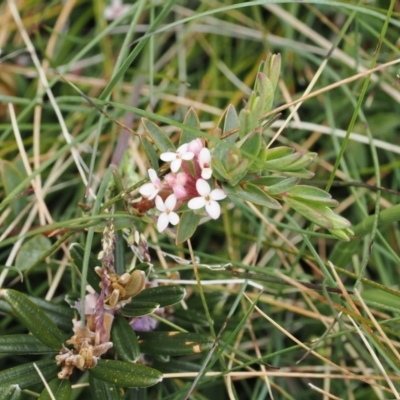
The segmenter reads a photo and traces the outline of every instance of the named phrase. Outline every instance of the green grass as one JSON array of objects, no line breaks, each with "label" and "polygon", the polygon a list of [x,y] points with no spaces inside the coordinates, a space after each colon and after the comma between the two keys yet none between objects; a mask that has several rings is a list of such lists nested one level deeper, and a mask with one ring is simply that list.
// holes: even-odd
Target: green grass
[{"label": "green grass", "polygon": [[[185,301],[169,308],[159,319],[159,330],[178,330],[211,335],[219,344],[202,353],[184,356],[153,355],[144,362],[164,373],[164,380],[151,388],[126,391],[126,399],[182,399],[190,393],[191,399],[400,399],[399,266],[400,123],[399,8],[397,1],[225,1],[135,1],[127,14],[109,23],[102,17],[106,2],[22,0],[16,9],[11,0],[0,4],[0,255],[0,288],[12,288],[30,296],[65,305],[65,296],[75,299],[85,294],[85,281],[74,267],[68,248],[75,241],[98,254],[106,221],[122,210],[130,211],[122,220],[125,236],[135,228],[147,238],[154,270],[150,278],[186,287]],[[157,123],[177,147],[182,123],[190,106],[198,113],[203,137],[209,139],[229,103],[241,110],[255,83],[258,67],[268,52],[282,54],[281,74],[270,116],[281,112],[273,126],[265,130],[264,139],[272,146],[285,145],[319,154],[311,168],[316,177],[301,182],[327,190],[341,204],[333,210],[351,222],[355,237],[343,243],[286,206],[279,210],[268,209],[232,197],[223,203],[220,219],[202,221],[190,241],[175,245],[174,232],[158,234],[153,213],[138,215],[132,207],[150,164],[139,138],[145,133],[141,117]],[[20,321],[11,314],[0,298],[0,335],[28,333]],[[72,375],[72,399],[90,399],[88,373]],[[14,355],[0,354],[0,371],[42,358],[34,355]],[[138,263],[138,258],[124,242],[117,256],[119,268],[128,269]],[[21,399],[35,399],[44,388],[38,385],[23,390]],[[116,162],[122,188],[115,185],[110,161]],[[128,139],[123,157],[113,152],[124,139]],[[340,295],[329,288],[344,288],[353,294]],[[72,327],[62,331],[72,337]],[[317,284],[310,288],[301,283]]]}]

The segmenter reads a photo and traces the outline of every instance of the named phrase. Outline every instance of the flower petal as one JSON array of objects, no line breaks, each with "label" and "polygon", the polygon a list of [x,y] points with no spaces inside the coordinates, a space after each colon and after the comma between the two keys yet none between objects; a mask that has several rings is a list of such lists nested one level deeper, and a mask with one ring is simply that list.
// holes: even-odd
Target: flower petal
[{"label": "flower petal", "polygon": [[193,159],[194,155],[194,153],[190,152],[185,152],[187,153],[183,153],[181,156],[181,159],[185,160],[189,160]]},{"label": "flower petal", "polygon": [[210,200],[205,206],[207,212],[209,216],[213,219],[218,219],[220,215],[221,211],[220,205],[215,201],[214,200]]},{"label": "flower petal", "polygon": [[177,200],[175,195],[174,194],[170,194],[165,201],[164,206],[165,204],[165,209],[168,210],[173,211],[176,205]]},{"label": "flower petal", "polygon": [[188,208],[195,210],[195,209],[199,209],[205,206],[206,202],[206,201],[204,197],[195,197],[188,202]]},{"label": "flower petal", "polygon": [[157,224],[157,228],[160,233],[164,231],[167,227],[169,222],[169,218],[167,213],[162,213],[158,218]]},{"label": "flower petal", "polygon": [[212,172],[211,168],[203,168],[201,172],[201,177],[206,180],[210,179],[212,175]]},{"label": "flower petal", "polygon": [[176,153],[174,152],[165,152],[160,155],[160,159],[163,161],[170,162],[176,159]]},{"label": "flower petal", "polygon": [[154,182],[159,181],[159,179],[155,170],[153,169],[148,169],[148,174],[151,181],[151,182],[156,183]]},{"label": "flower petal", "polygon": [[188,145],[188,146],[187,150],[195,154],[196,157],[204,146],[202,140],[199,138],[196,139],[192,140]]},{"label": "flower petal", "polygon": [[175,159],[171,162],[170,167],[170,168],[172,172],[177,172],[179,169],[181,165],[182,161],[182,160],[178,158],[176,159]]},{"label": "flower petal", "polygon": [[209,165],[211,161],[211,155],[209,149],[204,147],[205,148],[202,148],[199,154],[198,159],[200,166],[205,166],[203,165],[208,164]]},{"label": "flower petal", "polygon": [[173,212],[172,210],[169,214],[169,222],[173,225],[177,225],[179,223],[179,219],[180,219],[177,213]]},{"label": "flower petal", "polygon": [[150,182],[145,184],[139,189],[140,194],[150,200],[154,199],[157,194],[158,194],[159,190],[159,188],[154,185],[154,184]]},{"label": "flower petal", "polygon": [[196,188],[198,193],[202,196],[208,196],[210,193],[210,185],[203,179],[198,179],[196,182]]},{"label": "flower petal", "polygon": [[187,143],[182,144],[180,147],[179,146],[176,152],[178,154],[182,154],[187,152],[188,146],[189,144]]},{"label": "flower petal", "polygon": [[158,210],[162,212],[165,212],[166,210],[166,206],[163,201],[161,197],[158,194],[155,199],[155,203]]},{"label": "flower petal", "polygon": [[210,198],[213,200],[221,200],[226,198],[227,196],[222,189],[214,189],[210,194]]}]

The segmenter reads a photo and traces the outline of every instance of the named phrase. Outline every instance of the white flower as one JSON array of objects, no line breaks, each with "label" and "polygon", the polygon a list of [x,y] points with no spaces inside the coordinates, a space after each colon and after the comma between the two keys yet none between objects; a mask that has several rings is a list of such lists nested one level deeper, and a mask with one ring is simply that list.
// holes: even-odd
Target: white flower
[{"label": "white flower", "polygon": [[188,207],[193,210],[202,208],[204,205],[208,214],[211,218],[216,219],[220,216],[220,211],[221,213],[220,205],[216,202],[225,198],[226,196],[222,189],[215,189],[211,191],[210,185],[203,179],[198,179],[196,183],[196,188],[201,197],[192,198],[188,203]]},{"label": "white flower", "polygon": [[198,160],[201,170],[201,177],[206,180],[211,178],[212,174],[212,171],[210,167],[211,163],[211,155],[209,150],[210,149],[203,147],[199,153]]},{"label": "white flower", "polygon": [[158,177],[155,170],[153,169],[149,169],[148,172],[151,182],[144,184],[139,190],[140,194],[145,197],[151,200],[156,196],[161,189],[162,185],[161,181]]},{"label": "white flower", "polygon": [[177,172],[181,166],[182,160],[190,160],[194,157],[194,153],[190,151],[188,151],[188,145],[187,143],[182,145],[175,151],[177,152],[167,152],[163,153],[160,155],[160,159],[167,162],[171,162],[170,168],[172,172]]},{"label": "white flower", "polygon": [[173,225],[177,225],[179,222],[179,218],[178,214],[173,211],[176,205],[177,200],[174,194],[170,194],[164,202],[160,196],[156,197],[155,201],[157,209],[162,212],[158,218],[157,225],[158,232],[164,231],[167,227],[170,222]]}]

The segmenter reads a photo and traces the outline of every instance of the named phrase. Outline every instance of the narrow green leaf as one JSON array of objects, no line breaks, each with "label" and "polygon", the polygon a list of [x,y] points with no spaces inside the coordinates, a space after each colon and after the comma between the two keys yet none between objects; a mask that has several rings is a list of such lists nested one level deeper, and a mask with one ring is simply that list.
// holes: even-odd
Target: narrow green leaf
[{"label": "narrow green leaf", "polygon": [[144,136],[140,136],[141,143],[142,145],[148,160],[149,160],[151,166],[154,170],[158,170],[159,168],[159,164],[158,155],[154,148],[153,144]]},{"label": "narrow green leaf", "polygon": [[121,314],[128,317],[134,317],[147,315],[151,314],[159,308],[159,303],[155,302],[135,301],[134,297],[130,302],[121,309]]},{"label": "narrow green leaf", "polygon": [[63,337],[61,332],[51,319],[36,305],[24,295],[17,291],[10,289],[0,290],[0,297],[3,297],[11,307],[13,312],[22,324],[40,341],[47,346],[55,350],[59,350],[61,348],[63,341]]},{"label": "narrow green leaf", "polygon": [[125,271],[125,252],[127,245],[121,231],[116,231],[115,234],[115,246],[114,250],[115,258],[114,266],[116,274],[122,275]]},{"label": "narrow green leaf", "polygon": [[285,197],[284,200],[288,205],[311,221],[324,228],[329,229],[342,229],[350,227],[350,222],[344,218],[336,214],[329,208],[324,206],[310,205],[304,203],[297,200]]},{"label": "narrow green leaf", "polygon": [[[45,300],[31,296],[27,296],[30,300],[46,313],[53,322],[57,325],[59,329],[67,331],[71,330],[74,313],[72,309],[66,306],[52,302],[49,302]],[[0,311],[8,314],[12,314],[12,310],[9,304],[4,300],[0,298]]]},{"label": "narrow green leaf", "polygon": [[[252,156],[255,157],[259,154],[263,140],[262,142],[261,134],[259,132],[255,132],[251,137],[247,138],[247,139],[240,148],[244,153],[247,153]],[[250,164],[257,161],[258,160],[254,160],[250,159]]]},{"label": "narrow green leaf", "polygon": [[[223,129],[223,133],[224,135],[229,132],[235,129],[238,129],[239,125],[239,120],[235,107],[231,104],[230,104],[225,111],[225,116]],[[231,135],[225,139],[226,141],[230,143],[234,143],[240,134],[238,132],[236,133]]]},{"label": "narrow green leaf", "polygon": [[239,114],[239,137],[242,139],[249,133],[253,131],[256,127],[257,123],[254,119],[251,111],[246,109],[242,109]]},{"label": "narrow green leaf", "polygon": [[53,354],[58,351],[52,349],[45,345],[34,336],[26,334],[15,334],[11,335],[6,335],[0,336],[0,353],[7,354],[18,354],[22,355],[29,354]]},{"label": "narrow green leaf", "polygon": [[19,270],[23,271],[27,270],[32,266],[50,249],[51,245],[51,241],[45,236],[41,235],[37,235],[27,241],[22,245],[20,250],[17,256],[15,265]]},{"label": "narrow green leaf", "polygon": [[130,362],[135,363],[140,355],[140,350],[136,334],[127,320],[123,317],[117,316],[114,320],[111,335],[113,344],[116,351],[118,355],[121,360]]},{"label": "narrow green leaf", "polygon": [[160,152],[174,151],[175,147],[172,142],[166,134],[154,123],[146,118],[142,118],[142,122],[146,131],[149,135],[154,141]]},{"label": "narrow green leaf", "polygon": [[294,149],[292,147],[282,146],[278,146],[280,147],[271,148],[266,150],[266,161],[278,160],[294,153]]},{"label": "narrow green leaf", "polygon": [[338,202],[332,198],[330,194],[323,190],[318,188],[305,185],[297,185],[287,190],[287,195],[292,198],[300,200],[305,203],[310,204],[322,205],[332,207],[338,205]]},{"label": "narrow green leaf", "polygon": [[[186,114],[184,120],[183,124],[188,127],[200,130],[200,122],[198,117],[194,109],[191,107]],[[191,131],[192,130],[183,129],[181,134],[180,137],[180,145],[191,142],[193,140],[197,139],[199,136]]]},{"label": "narrow green leaf", "polygon": [[303,154],[301,157],[293,162],[285,168],[285,171],[294,172],[301,170],[307,167],[313,162],[317,155],[317,153],[310,153]]},{"label": "narrow green leaf", "polygon": [[196,214],[192,211],[188,211],[183,213],[180,220],[177,231],[176,240],[176,244],[178,245],[184,242],[192,237],[195,232],[200,221],[201,217],[200,215]]},{"label": "narrow green leaf", "polygon": [[156,332],[140,332],[138,338],[141,351],[146,354],[156,355],[173,356],[186,355],[200,353],[209,349],[213,346],[214,340],[212,337],[204,334],[175,332]]},{"label": "narrow green leaf", "polygon": [[[101,266],[101,262],[91,253],[89,257],[89,265],[88,272],[87,281],[94,290],[99,293],[100,289],[99,285],[101,282],[101,278],[95,271],[95,267]],[[76,265],[80,272],[82,272],[83,261],[85,249],[78,243],[72,243],[69,248],[71,256],[73,260],[75,265]]]},{"label": "narrow green leaf", "polygon": [[40,395],[39,400],[51,400],[54,398],[58,400],[71,400],[71,385],[70,381],[65,379],[61,380],[57,378],[54,379],[47,383],[48,384],[52,393],[54,397],[52,398],[49,393],[46,387],[43,390]]},{"label": "narrow green leaf", "polygon": [[185,288],[179,285],[170,285],[166,286],[162,286],[154,287],[142,290],[139,294],[132,299],[132,302],[138,301],[155,302],[159,303],[161,308],[162,307],[170,306],[180,302],[185,297],[186,293]]},{"label": "narrow green leaf", "polygon": [[0,389],[0,399],[3,400],[17,400],[21,399],[21,388],[16,384],[12,385],[6,386],[1,386]]},{"label": "narrow green leaf", "polygon": [[235,196],[247,201],[266,207],[273,209],[281,209],[280,203],[275,199],[270,196],[265,192],[257,186],[250,183],[246,183],[242,188],[239,186],[233,188],[223,185],[223,188],[226,194]]},{"label": "narrow green leaf", "polygon": [[154,369],[138,364],[123,361],[107,360],[99,360],[97,366],[89,370],[89,374],[99,380],[113,384],[122,387],[148,387],[154,385],[162,380],[162,373]]},{"label": "narrow green leaf", "polygon": [[397,309],[400,309],[400,296],[396,296],[395,294],[389,293],[382,290],[373,288],[373,289],[362,290],[361,297],[365,300],[381,304],[385,306]]},{"label": "narrow green leaf", "polygon": [[89,378],[90,390],[92,395],[92,399],[101,400],[121,400],[126,397],[121,397],[119,391],[122,391],[118,387],[111,383],[104,382],[103,380],[96,379],[93,374],[89,374]]},{"label": "narrow green leaf", "polygon": [[286,171],[290,166],[292,164],[296,161],[302,157],[302,155],[300,152],[298,152],[291,154],[278,158],[272,160],[268,159],[264,162],[263,167],[265,169],[267,169],[273,171]]},{"label": "narrow green leaf", "polygon": [[21,389],[25,389],[31,386],[42,383],[41,379],[33,365],[34,363],[41,372],[46,380],[49,381],[56,377],[58,372],[59,368],[56,364],[55,360],[41,360],[43,361],[32,362],[8,369],[4,370],[0,372],[0,386],[18,385]]},{"label": "narrow green leaf", "polygon": [[266,192],[272,195],[277,195],[283,193],[284,193],[296,185],[299,180],[297,177],[292,177],[288,178],[284,178],[279,182],[275,184],[265,187]]},{"label": "narrow green leaf", "polygon": [[[1,160],[0,166],[1,174],[1,181],[3,185],[5,192],[7,196],[26,178],[26,174],[25,174],[20,170],[15,162],[10,162],[6,160]],[[28,203],[27,197],[23,197],[17,196],[12,200],[11,205],[13,212],[13,216],[16,217],[24,208]]]},{"label": "narrow green leaf", "polygon": [[24,277],[22,273],[19,269],[16,268],[11,266],[1,265],[0,266],[0,271],[7,270],[9,272],[14,272],[18,274],[21,281],[22,282]]},{"label": "narrow green leaf", "polygon": [[152,270],[153,264],[152,264],[148,262],[144,262],[135,266],[135,270],[139,270],[143,271],[146,277],[147,277]]}]

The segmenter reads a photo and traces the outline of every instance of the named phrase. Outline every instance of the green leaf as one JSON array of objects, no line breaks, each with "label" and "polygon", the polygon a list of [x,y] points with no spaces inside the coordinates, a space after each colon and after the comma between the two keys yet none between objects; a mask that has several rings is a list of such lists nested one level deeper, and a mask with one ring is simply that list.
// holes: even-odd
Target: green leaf
[{"label": "green leaf", "polygon": [[154,369],[141,365],[123,361],[107,360],[99,360],[97,366],[89,370],[89,374],[96,378],[96,379],[122,387],[148,387],[154,385],[162,380],[162,373]]},{"label": "green leaf", "polygon": [[200,221],[201,217],[200,215],[196,214],[192,211],[187,211],[182,214],[177,230],[176,240],[176,244],[178,245],[184,242],[192,237],[195,232]]},{"label": "green leaf", "polygon": [[89,380],[90,388],[92,399],[101,400],[121,400],[125,398],[120,396],[121,389],[114,385],[115,384],[105,382],[94,377],[93,374],[89,374]]},{"label": "green leaf", "polygon": [[[238,129],[239,125],[239,121],[237,113],[235,107],[231,104],[230,104],[225,111],[225,116],[223,129],[223,133],[224,135],[229,132],[233,130]],[[225,139],[228,143],[234,143],[240,134],[238,132],[229,136]]]},{"label": "green leaf", "polygon": [[253,131],[256,127],[258,122],[254,120],[253,115],[251,111],[247,109],[242,109],[239,114],[239,137],[242,139],[249,133]]},{"label": "green leaf", "polygon": [[295,171],[290,171],[286,170],[282,171],[284,173],[289,176],[290,176],[303,179],[309,179],[313,177],[314,177],[315,174],[314,173],[303,168]]},{"label": "green leaf", "polygon": [[[49,302],[45,300],[31,296],[27,296],[30,300],[45,312],[49,317],[61,330],[65,330],[67,331],[71,330],[74,313],[72,309],[66,306],[53,302]],[[0,311],[1,311],[7,314],[11,314],[12,310],[9,304],[4,300],[0,298]]]},{"label": "green leaf", "polygon": [[54,354],[56,351],[48,347],[38,340],[35,336],[26,334],[13,334],[11,335],[6,335],[0,336],[0,353],[12,354],[16,355],[18,354],[22,355],[29,354]]},{"label": "green leaf", "polygon": [[35,304],[24,295],[21,293],[12,289],[4,289],[0,291],[0,297],[2,296],[11,307],[13,312],[22,324],[40,341],[47,346],[55,350],[59,350],[62,346],[63,340],[63,335],[51,319]]},{"label": "green leaf", "polygon": [[[1,168],[1,180],[3,187],[4,185],[5,194],[8,195],[26,178],[26,174],[23,173],[18,167],[15,162],[10,162],[6,160],[1,160],[0,166]],[[12,201],[11,205],[14,217],[18,216],[28,203],[27,197],[16,196]]]},{"label": "green leaf", "polygon": [[45,236],[41,235],[37,235],[27,241],[22,245],[20,250],[17,256],[15,266],[22,271],[28,270],[31,267],[51,248],[51,241]]},{"label": "green leaf", "polygon": [[276,195],[287,192],[288,190],[296,185],[299,180],[297,177],[291,177],[289,178],[284,178],[279,182],[269,186],[267,184],[265,188],[264,188],[266,192],[272,195]]},{"label": "green leaf", "polygon": [[338,202],[332,198],[330,194],[323,190],[315,187],[304,185],[298,185],[291,188],[287,191],[287,195],[291,198],[300,200],[304,203],[311,204],[322,205],[330,207],[337,206]]},{"label": "green leaf", "polygon": [[291,163],[285,167],[285,172],[296,172],[300,170],[302,170],[307,167],[313,162],[316,157],[317,153],[307,153],[305,154],[304,154],[298,159]]},{"label": "green leaf", "polygon": [[250,183],[246,183],[242,188],[239,186],[233,188],[223,185],[223,188],[226,194],[235,196],[252,203],[256,204],[273,209],[281,209],[280,203],[275,199],[270,196],[265,192],[257,186]]},{"label": "green leaf", "polygon": [[142,145],[147,158],[149,161],[151,166],[154,170],[158,170],[159,168],[159,164],[158,155],[154,148],[152,143],[144,136],[142,136],[144,135],[140,136],[141,143]]},{"label": "green leaf", "polygon": [[[184,120],[183,124],[188,127],[193,128],[197,130],[200,130],[200,123],[197,115],[194,109],[191,107],[186,114]],[[192,130],[183,129],[181,134],[180,137],[180,145],[191,142],[191,141],[196,139],[200,137],[199,136],[191,131]]]},{"label": "green leaf", "polygon": [[[227,181],[229,180],[229,176],[224,166],[220,160],[218,158],[212,157],[212,166],[213,176],[218,180],[222,182]],[[183,242],[178,242],[175,244],[179,244]],[[218,146],[219,145],[215,146],[218,147]],[[179,230],[179,225],[178,228]]]},{"label": "green leaf", "polygon": [[204,334],[175,332],[156,332],[141,332],[138,334],[138,338],[141,351],[146,354],[156,355],[173,356],[188,355],[202,352],[210,349],[214,343],[214,339],[210,336]]},{"label": "green leaf", "polygon": [[5,386],[0,387],[0,399],[5,400],[19,400],[21,397],[21,388],[16,384],[13,385]]},{"label": "green leaf", "polygon": [[123,317],[117,316],[114,320],[111,335],[113,344],[116,351],[118,355],[121,360],[130,362],[135,363],[138,359],[140,355],[140,350],[136,334],[127,320]]},{"label": "green leaf", "polygon": [[[243,152],[243,153],[247,153],[253,157],[256,158],[260,151],[262,142],[261,134],[259,132],[255,132],[252,136],[246,139],[243,144],[240,148]],[[250,159],[250,164],[257,161],[251,158]]]},{"label": "green leaf", "polygon": [[1,265],[0,266],[0,271],[5,270],[7,270],[9,272],[14,272],[18,274],[21,281],[22,282],[24,277],[20,270],[16,268],[11,266]]},{"label": "green leaf", "polygon": [[180,302],[185,297],[186,293],[185,288],[179,285],[170,285],[166,286],[162,286],[154,287],[142,290],[139,294],[132,299],[132,302],[138,301],[155,302],[159,303],[161,308],[162,307],[170,306]]},{"label": "green leaf", "polygon": [[259,100],[256,106],[252,109],[254,117],[258,119],[264,114],[271,110],[273,104],[274,94],[274,89],[272,83],[268,77],[262,72],[260,72],[257,77],[255,85],[255,89],[259,94]]},{"label": "green leaf", "polygon": [[266,161],[278,160],[282,158],[293,154],[295,150],[291,147],[284,146],[280,146],[280,147],[271,148],[266,150]]},{"label": "green leaf", "polygon": [[146,118],[142,118],[142,122],[146,131],[149,135],[154,141],[161,153],[169,151],[174,151],[175,147],[172,142],[166,134],[154,123]]},{"label": "green leaf", "polygon": [[[101,278],[95,271],[95,267],[101,266],[101,262],[91,253],[89,257],[89,262],[87,280],[88,284],[97,292],[100,293],[100,288],[99,284],[101,283]],[[86,249],[78,243],[72,243],[69,248],[71,256],[73,260],[75,265],[76,265],[80,272],[82,272],[84,254]]]},{"label": "green leaf", "polygon": [[376,303],[382,304],[382,305],[400,310],[400,297],[395,295],[391,293],[386,292],[383,290],[373,288],[375,289],[367,289],[362,291],[361,295],[364,300],[370,301]]},{"label": "green leaf", "polygon": [[303,154],[299,152],[298,152],[278,158],[272,160],[268,159],[264,162],[263,167],[265,169],[271,170],[274,171],[287,171],[291,164],[292,164],[296,161],[301,158]]},{"label": "green leaf", "polygon": [[54,398],[58,400],[71,400],[71,385],[70,381],[65,379],[61,380],[57,378],[55,378],[48,383],[50,390],[54,397],[51,397],[46,387],[43,390],[40,395],[39,400],[51,400]]},{"label": "green leaf", "polygon": [[158,302],[135,301],[134,298],[130,302],[121,309],[121,314],[128,317],[134,317],[147,315],[151,314],[158,309],[160,305],[159,304]]},{"label": "green leaf", "polygon": [[324,206],[310,205],[306,204],[294,199],[283,197],[284,200],[288,205],[311,221],[324,228],[329,229],[342,229],[347,228],[351,225],[349,221],[342,217],[336,214],[329,208]]},{"label": "green leaf", "polygon": [[43,383],[38,373],[33,364],[35,364],[41,372],[46,380],[49,381],[56,377],[58,372],[59,368],[54,360],[41,360],[43,361],[32,362],[8,369],[4,370],[0,372],[0,386],[18,385],[21,389],[25,389],[31,386]]},{"label": "green leaf", "polygon": [[144,272],[145,276],[147,277],[152,270],[153,264],[152,264],[148,262],[142,262],[144,263],[137,264],[134,269],[136,270],[140,270]]}]

